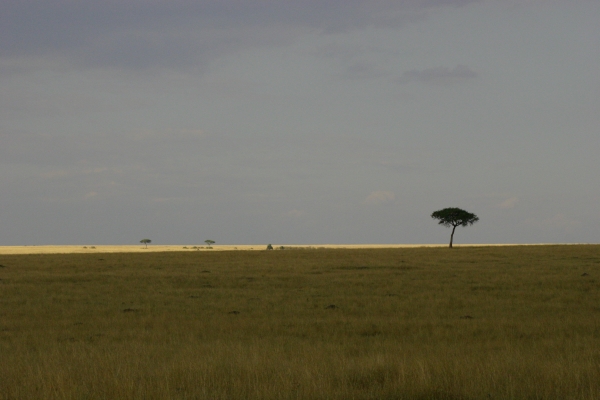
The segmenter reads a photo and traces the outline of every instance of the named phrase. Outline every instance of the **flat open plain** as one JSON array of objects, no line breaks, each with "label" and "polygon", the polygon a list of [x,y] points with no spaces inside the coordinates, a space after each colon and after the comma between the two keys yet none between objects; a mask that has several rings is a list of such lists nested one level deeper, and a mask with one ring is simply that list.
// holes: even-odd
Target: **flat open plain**
[{"label": "flat open plain", "polygon": [[[103,253],[127,253],[150,252],[170,252],[177,251],[182,252],[189,251],[222,251],[245,250],[265,250],[268,244],[262,244],[250,245],[246,244],[240,245],[223,245],[213,244],[209,250],[206,245],[183,245],[150,245],[146,248],[142,245],[41,245],[19,246],[0,246],[0,254],[80,254]],[[278,244],[272,244],[276,251],[281,245],[286,249],[369,249],[404,248],[433,247],[447,247],[447,244],[304,244],[300,245]],[[454,244],[455,247],[478,247],[501,246],[522,246],[515,244]],[[546,245],[544,244],[527,244],[530,245]]]},{"label": "flat open plain", "polygon": [[504,246],[384,248],[295,248],[272,251],[145,251],[137,244],[135,252],[102,252],[104,245],[85,253],[76,246],[78,254],[0,254],[0,399],[423,399],[600,399],[600,245]]}]

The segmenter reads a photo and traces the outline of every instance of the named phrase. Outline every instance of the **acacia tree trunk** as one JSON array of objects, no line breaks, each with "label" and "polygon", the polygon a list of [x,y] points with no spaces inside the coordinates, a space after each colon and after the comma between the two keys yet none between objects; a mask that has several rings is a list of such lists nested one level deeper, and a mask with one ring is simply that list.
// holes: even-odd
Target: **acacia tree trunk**
[{"label": "acacia tree trunk", "polygon": [[453,237],[456,227],[456,225],[454,225],[453,228],[451,235],[450,244],[449,243],[449,248],[453,248]]}]

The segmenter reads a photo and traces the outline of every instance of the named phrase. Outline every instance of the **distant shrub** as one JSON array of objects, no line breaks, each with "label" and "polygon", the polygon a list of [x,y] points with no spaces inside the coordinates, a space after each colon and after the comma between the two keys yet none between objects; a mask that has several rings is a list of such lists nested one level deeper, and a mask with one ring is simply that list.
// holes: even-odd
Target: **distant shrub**
[{"label": "distant shrub", "polygon": [[270,244],[269,243],[266,249],[267,250],[273,250],[273,246]]},{"label": "distant shrub", "polygon": [[286,248],[284,246],[280,246],[279,248],[280,250],[284,250]]}]

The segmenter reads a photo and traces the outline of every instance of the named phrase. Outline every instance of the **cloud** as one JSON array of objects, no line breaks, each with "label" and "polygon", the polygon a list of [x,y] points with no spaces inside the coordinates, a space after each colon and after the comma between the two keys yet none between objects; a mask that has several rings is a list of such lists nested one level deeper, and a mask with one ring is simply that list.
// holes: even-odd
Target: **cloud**
[{"label": "cloud", "polygon": [[458,65],[453,69],[446,67],[439,67],[421,70],[411,70],[404,72],[400,78],[401,83],[417,81],[415,82],[434,83],[449,83],[477,78],[478,74],[467,66],[463,65]]},{"label": "cloud", "polygon": [[370,193],[368,197],[365,199],[364,203],[370,205],[379,205],[391,202],[395,199],[394,193],[389,191],[375,191]]},{"label": "cloud", "polygon": [[511,209],[515,207],[518,201],[518,198],[516,197],[510,197],[497,205],[498,208],[503,209]]},{"label": "cloud", "polygon": [[[481,0],[375,0],[368,2],[357,0],[247,0],[243,1],[185,0],[111,0],[107,1],[83,0],[76,2],[65,0],[25,0],[21,1],[3,1],[0,16],[0,59],[3,63],[23,57],[27,63],[35,62],[32,57],[42,57],[49,62],[58,59],[68,60],[72,64],[87,67],[116,67],[130,69],[140,69],[152,67],[203,67],[217,56],[249,46],[279,45],[293,42],[302,32],[336,33],[371,27],[397,27],[432,8],[467,5]],[[12,70],[19,66],[9,63]]]}]

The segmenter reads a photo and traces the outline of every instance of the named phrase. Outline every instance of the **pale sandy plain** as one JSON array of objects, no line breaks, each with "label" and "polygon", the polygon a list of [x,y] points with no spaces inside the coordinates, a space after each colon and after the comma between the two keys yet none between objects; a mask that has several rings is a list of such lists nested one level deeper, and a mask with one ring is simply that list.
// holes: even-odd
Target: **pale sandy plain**
[{"label": "pale sandy plain", "polygon": [[[152,252],[197,251],[224,251],[247,250],[266,250],[267,244],[245,245],[213,245],[211,249],[207,249],[205,245],[150,245],[146,248],[142,245],[42,245],[20,246],[0,246],[0,254],[67,254],[78,253],[82,254],[89,253],[119,253]],[[272,244],[275,250],[279,250],[281,245],[286,249],[361,249],[394,248],[439,247],[447,247],[449,244],[326,244],[300,245]],[[520,246],[524,244],[455,244],[454,247],[510,246]],[[524,245],[545,245],[543,244],[526,244]]]}]

